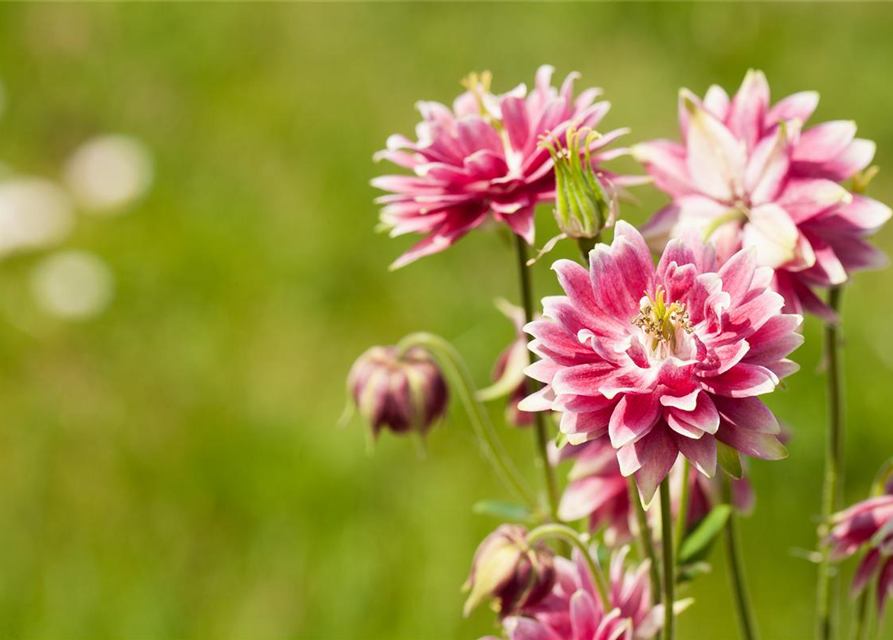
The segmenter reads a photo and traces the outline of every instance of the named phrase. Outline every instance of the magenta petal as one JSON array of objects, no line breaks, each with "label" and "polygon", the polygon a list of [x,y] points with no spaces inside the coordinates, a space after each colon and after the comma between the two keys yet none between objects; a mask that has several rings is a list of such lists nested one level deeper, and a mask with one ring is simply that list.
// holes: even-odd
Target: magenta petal
[{"label": "magenta petal", "polygon": [[564,521],[572,521],[585,517],[608,502],[616,498],[615,491],[617,484],[614,478],[591,475],[570,483],[561,498],[559,506],[559,518]]},{"label": "magenta petal", "polygon": [[753,149],[762,132],[762,128],[766,110],[769,102],[769,87],[764,74],[760,71],[749,70],[746,75],[744,81],[733,99],[727,120],[728,127],[738,138],[745,141],[748,149]]},{"label": "magenta petal", "polygon": [[525,617],[518,616],[506,618],[504,622],[504,626],[508,634],[509,640],[564,640],[547,626],[534,619]]},{"label": "magenta petal", "polygon": [[854,598],[861,593],[873,575],[879,564],[880,560],[880,553],[878,549],[871,549],[866,554],[860,563],[854,576],[851,588],[851,594]]},{"label": "magenta petal", "polygon": [[864,170],[870,164],[874,157],[876,149],[875,143],[871,141],[857,138],[852,141],[845,150],[836,156],[820,165],[812,165],[805,167],[801,165],[800,170],[808,169],[809,173],[816,173],[833,180],[841,182],[848,180],[857,172]]},{"label": "magenta petal", "polygon": [[773,460],[783,459],[787,457],[787,452],[774,434],[760,432],[742,429],[726,424],[722,424],[716,435],[717,439],[746,455],[760,459]]},{"label": "magenta petal", "polygon": [[[836,216],[839,221],[844,221],[847,226],[862,233],[870,234],[876,231],[891,218],[891,210],[888,206],[868,197],[856,195],[851,203],[837,210]],[[829,225],[829,232],[836,225],[832,221]],[[821,221],[817,221],[817,225],[821,225]]]},{"label": "magenta petal", "polygon": [[658,485],[669,473],[678,456],[678,449],[672,438],[668,436],[665,429],[656,429],[652,432],[650,440],[647,445],[651,453],[643,463],[641,468],[635,473],[635,478],[643,504],[650,504]]},{"label": "magenta petal", "polygon": [[[719,426],[720,417],[716,407],[708,394],[702,393],[697,396],[696,407],[691,411],[686,411],[676,408],[670,408],[666,410],[667,417],[673,419],[675,423],[686,425],[697,433],[694,437],[698,438],[705,433],[714,434]],[[674,426],[674,430],[683,435],[689,434]]]},{"label": "magenta petal", "polygon": [[598,610],[594,600],[586,591],[580,590],[575,593],[571,598],[570,603],[570,617],[573,636],[572,640],[593,640],[597,628],[598,618]]},{"label": "magenta petal", "polygon": [[659,189],[673,196],[680,196],[692,192],[693,188],[690,182],[686,160],[686,153],[685,148],[677,143],[666,140],[657,140],[639,144],[633,147],[633,156],[643,164]]},{"label": "magenta petal", "polygon": [[780,433],[780,426],[774,415],[758,397],[738,398],[726,398],[719,396],[714,396],[713,401],[722,419],[739,429],[750,430],[776,435]]},{"label": "magenta petal", "polygon": [[656,395],[649,393],[644,394],[627,394],[622,397],[612,413],[609,426],[609,433],[612,445],[616,449],[637,441],[647,434],[656,423],[660,415],[660,406]]},{"label": "magenta petal", "polygon": [[519,150],[523,149],[529,137],[530,129],[530,125],[525,103],[523,99],[515,96],[506,96],[501,102],[501,108],[503,119],[502,121],[509,138],[510,143],[514,150]]},{"label": "magenta petal", "polygon": [[704,379],[702,383],[707,390],[720,396],[735,398],[741,398],[759,395],[773,391],[779,382],[777,378],[767,367],[745,363],[739,363],[736,367],[718,376]]},{"label": "magenta petal", "polygon": [[674,441],[678,447],[681,454],[692,463],[699,472],[709,477],[713,477],[716,470],[717,454],[715,438],[708,435],[700,439],[695,440],[682,436],[678,436],[674,437]]},{"label": "magenta petal", "polygon": [[768,111],[765,121],[765,126],[770,127],[776,125],[780,121],[798,120],[799,122],[804,123],[812,116],[818,104],[819,98],[819,94],[814,91],[806,91],[793,94],[781,100]]},{"label": "magenta petal", "polygon": [[720,122],[698,105],[691,105],[692,110],[687,139],[687,168],[692,182],[702,193],[718,200],[729,201],[741,192],[746,156],[746,145],[737,138]]},{"label": "magenta petal", "polygon": [[585,268],[578,263],[571,260],[559,260],[552,265],[552,269],[556,272],[559,283],[573,305],[581,309],[593,309],[596,305],[589,273]]},{"label": "magenta petal", "polygon": [[400,268],[420,258],[445,250],[470,231],[481,224],[487,216],[487,211],[471,211],[467,216],[450,218],[428,236],[419,242],[406,252],[391,265],[392,270]]},{"label": "magenta petal", "polygon": [[822,163],[834,158],[843,152],[854,139],[856,131],[856,124],[851,121],[829,121],[808,129],[801,134],[800,139],[793,151],[793,162]]}]

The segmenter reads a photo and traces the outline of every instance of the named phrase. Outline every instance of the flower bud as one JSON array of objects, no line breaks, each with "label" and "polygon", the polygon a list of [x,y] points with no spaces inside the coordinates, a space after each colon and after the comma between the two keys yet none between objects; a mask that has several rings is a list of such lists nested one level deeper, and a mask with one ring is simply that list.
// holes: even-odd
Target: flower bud
[{"label": "flower bud", "polygon": [[369,349],[354,363],[348,378],[348,389],[359,412],[370,426],[375,438],[384,426],[396,433],[416,432],[424,435],[445,412],[448,402],[448,391],[441,369],[422,347],[411,347],[401,354],[395,346],[377,346]]},{"label": "flower bud", "polygon": [[550,154],[554,165],[556,200],[555,215],[560,231],[569,238],[594,238],[605,228],[610,225],[613,217],[613,206],[606,191],[593,169],[590,147],[601,135],[588,128],[578,130],[572,124],[566,131],[566,147],[556,138],[543,137],[540,143]]},{"label": "flower bud", "polygon": [[532,546],[527,543],[527,529],[520,525],[502,525],[482,541],[475,554],[471,572],[465,587],[470,593],[463,610],[466,616],[483,601],[492,598],[498,601],[494,604],[502,617],[533,605],[550,593],[555,580],[553,554],[541,541]]}]

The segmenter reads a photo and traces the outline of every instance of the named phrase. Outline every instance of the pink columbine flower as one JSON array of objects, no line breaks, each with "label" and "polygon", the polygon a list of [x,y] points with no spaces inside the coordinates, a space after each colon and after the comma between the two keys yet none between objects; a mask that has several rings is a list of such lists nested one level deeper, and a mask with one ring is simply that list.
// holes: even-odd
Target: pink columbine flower
[{"label": "pink columbine flower", "polygon": [[439,366],[422,347],[412,347],[401,354],[395,346],[376,346],[369,349],[357,359],[348,376],[348,390],[359,412],[370,427],[374,439],[384,427],[398,434],[413,432],[424,434],[444,415],[448,404],[448,387]]},{"label": "pink columbine flower", "polygon": [[513,325],[515,332],[514,339],[499,355],[495,364],[492,376],[494,381],[491,386],[481,390],[478,395],[480,399],[486,401],[507,396],[506,413],[506,422],[519,427],[529,427],[534,421],[534,414],[517,409],[517,404],[530,393],[529,382],[523,371],[530,363],[529,352],[527,348],[527,337],[523,330],[525,315],[523,309],[500,298],[496,303],[497,307]]},{"label": "pink columbine flower", "polygon": [[890,208],[870,198],[852,193],[840,184],[868,166],[874,155],[875,143],[855,137],[856,125],[851,121],[831,121],[800,131],[818,104],[817,92],[798,92],[770,107],[768,82],[761,71],[749,71],[737,93],[730,99],[721,87],[711,86],[703,101],[684,89],[680,94],[679,115],[683,144],[660,139],[635,146],[633,154],[642,162],[658,187],[672,197],[672,203],[658,213],[645,228],[645,236],[657,243],[676,235],[682,227],[694,225],[716,242],[720,264],[742,246],[758,249],[758,264],[776,268],[774,288],[785,297],[789,312],[801,313],[804,309],[830,320],[835,316],[811,289],[843,284],[854,270],[883,266],[886,257],[865,240],[892,216]]},{"label": "pink columbine flower", "polygon": [[[532,245],[534,238],[534,209],[537,203],[555,201],[555,180],[550,152],[539,145],[541,135],[561,135],[571,126],[595,128],[611,107],[607,101],[595,102],[601,90],[589,88],[574,99],[573,84],[580,74],[570,73],[559,90],[551,86],[552,66],[541,66],[537,72],[534,90],[529,94],[523,84],[500,96],[490,93],[490,73],[472,74],[464,83],[468,90],[454,101],[452,109],[436,102],[418,102],[423,121],[417,126],[417,142],[395,134],[387,140],[387,148],[375,155],[411,171],[414,175],[387,175],[372,180],[373,186],[391,193],[376,199],[382,205],[381,220],[392,236],[414,233],[427,236],[391,265],[396,268],[447,248],[491,216]],[[618,129],[589,141],[593,165],[622,154],[622,150],[607,151],[603,148],[628,130]],[[607,183],[623,184],[623,179],[601,169],[600,174]]]},{"label": "pink columbine flower", "polygon": [[878,616],[882,616],[886,599],[893,599],[893,494],[889,493],[865,500],[833,516],[831,521],[832,525],[827,541],[831,546],[831,560],[839,560],[853,555],[865,547],[867,551],[856,572],[852,586],[852,593],[855,597],[864,590],[873,576],[878,575],[876,595]]},{"label": "pink columbine flower", "polygon": [[785,357],[804,340],[796,331],[802,316],[781,313],[783,298],[769,288],[773,270],[757,266],[754,250],[738,251],[717,271],[713,249],[692,232],[669,242],[656,269],[643,237],[630,224],[619,221],[612,246],[598,245],[589,253],[590,269],[568,260],[559,260],[552,266],[566,295],[543,299],[545,319],[528,324],[526,329],[534,338],[529,348],[542,359],[528,367],[527,374],[546,386],[523,401],[519,408],[529,411],[553,410],[563,412],[559,426],[572,445],[608,435],[624,477],[634,473],[643,501],[648,502],[681,453],[707,477],[715,473],[718,440],[734,450],[757,458],[778,459],[787,455],[778,438],[779,422],[757,396],[773,391],[781,379],[799,367]]},{"label": "pink columbine flower", "polygon": [[[612,547],[631,541],[637,528],[637,517],[630,496],[628,481],[621,472],[616,454],[608,439],[602,438],[579,445],[567,445],[559,451],[555,461],[571,459],[575,461],[569,473],[567,486],[561,498],[558,515],[561,520],[570,521],[587,518],[591,533],[604,529],[605,544]],[[688,480],[690,484],[686,530],[691,531],[720,501],[718,482],[691,469]],[[733,502],[738,512],[749,513],[753,507],[753,494],[748,479],[733,479]],[[684,466],[678,460],[670,473],[672,488],[672,511],[674,519],[679,510]],[[655,534],[659,533],[658,512],[650,509],[648,513]]]},{"label": "pink columbine flower", "polygon": [[[573,561],[559,557],[555,558],[556,581],[549,595],[534,605],[523,609],[520,614],[506,619],[503,624],[511,640],[646,640],[655,636],[663,624],[663,605],[652,605],[648,560],[634,568],[627,568],[626,559],[629,549],[625,546],[613,554],[610,561],[607,612],[596,590],[594,579],[579,553],[575,551]],[[678,614],[690,604],[690,600],[677,601],[674,607]]]}]

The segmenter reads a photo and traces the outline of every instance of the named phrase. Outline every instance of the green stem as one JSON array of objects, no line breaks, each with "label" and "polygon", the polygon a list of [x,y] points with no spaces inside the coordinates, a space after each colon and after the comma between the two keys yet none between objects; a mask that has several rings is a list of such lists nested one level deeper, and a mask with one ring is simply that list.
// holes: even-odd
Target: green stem
[{"label": "green stem", "polygon": [[422,332],[408,335],[398,345],[398,349],[405,350],[413,346],[419,346],[425,349],[435,357],[449,377],[465,408],[472,426],[484,451],[500,477],[511,490],[532,508],[536,509],[536,499],[511,460],[494,429],[488,413],[476,396],[475,387],[469,372],[460,355],[449,342],[437,335]]},{"label": "green stem", "polygon": [[683,458],[683,472],[682,476],[683,480],[680,497],[679,509],[676,519],[675,546],[675,550],[678,557],[680,547],[685,536],[686,530],[690,491],[690,463],[687,458]]},{"label": "green stem", "polygon": [[[535,433],[537,457],[537,466],[543,471],[550,514],[553,520],[558,521],[558,493],[554,470],[548,460],[546,417],[543,412],[535,412]],[[524,239],[519,236],[515,236],[516,241],[519,277],[522,302],[527,324],[533,320],[533,291],[529,268],[527,267],[528,253],[527,246]],[[538,382],[530,379],[530,384],[534,391],[539,390],[540,386]],[[536,359],[536,355],[531,353],[531,363]]]},{"label": "green stem", "polygon": [[664,619],[663,632],[665,640],[673,640],[675,635],[674,591],[675,583],[674,549],[673,540],[669,475],[660,483],[660,503],[662,534],[663,572],[663,591]]},{"label": "green stem", "polygon": [[566,525],[555,523],[547,523],[536,528],[528,533],[527,539],[530,544],[539,539],[548,538],[555,538],[567,541],[578,549],[588,566],[593,576],[597,591],[605,611],[609,611],[611,608],[606,579],[597,563],[593,558],[587,545],[581,538],[578,532]]},{"label": "green stem", "polygon": [[866,622],[868,610],[869,598],[868,596],[870,589],[865,588],[859,596],[856,605],[856,624],[853,636],[853,640],[862,640],[864,639],[867,626]]},{"label": "green stem", "polygon": [[724,537],[727,560],[727,565],[740,631],[741,638],[745,640],[758,640],[759,635],[749,597],[746,583],[737,522],[737,518],[732,499],[731,480],[726,474],[722,474],[724,500],[732,509],[724,528]]},{"label": "green stem", "polygon": [[[844,436],[843,389],[841,362],[841,340],[839,323],[827,323],[825,327],[825,354],[827,365],[828,424],[821,519],[819,530],[820,558],[817,591],[817,636],[822,640],[831,640],[833,634],[838,605],[838,591],[835,576],[830,563],[830,547],[825,541],[828,533],[830,517],[840,506],[843,487]],[[834,287],[829,290],[828,305],[839,314],[841,303],[842,287]]]},{"label": "green stem", "polygon": [[647,558],[650,562],[649,574],[650,576],[652,597],[655,605],[661,603],[661,585],[660,572],[647,515],[641,503],[634,478],[630,476],[629,481],[630,500],[636,513],[639,535],[639,541],[643,558]]}]

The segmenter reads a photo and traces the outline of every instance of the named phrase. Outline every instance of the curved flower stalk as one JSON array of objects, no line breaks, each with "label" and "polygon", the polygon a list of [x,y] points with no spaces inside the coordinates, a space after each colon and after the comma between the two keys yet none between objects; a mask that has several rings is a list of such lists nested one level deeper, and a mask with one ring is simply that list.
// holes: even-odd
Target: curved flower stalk
[{"label": "curved flower stalk", "polygon": [[686,90],[680,91],[679,114],[683,143],[656,140],[634,146],[633,155],[642,162],[658,188],[670,195],[673,203],[656,214],[643,231],[657,245],[693,224],[715,242],[720,265],[742,247],[756,247],[758,264],[776,269],[773,287],[785,297],[787,312],[801,313],[804,309],[830,321],[836,320],[836,313],[812,292],[814,287],[841,286],[855,270],[884,266],[887,258],[865,240],[891,217],[890,208],[870,198],[849,192],[841,183],[855,179],[873,160],[875,143],[855,137],[856,125],[851,121],[830,121],[802,130],[818,104],[818,93],[804,92],[791,95],[770,107],[769,87],[763,72],[750,71],[732,99],[718,85],[711,86],[703,100]]},{"label": "curved flower stalk", "polygon": [[[595,128],[610,109],[610,103],[596,100],[602,91],[590,88],[573,97],[573,84],[580,74],[570,73],[559,90],[551,85],[552,66],[539,67],[534,88],[530,93],[523,84],[502,95],[493,94],[490,89],[491,74],[471,74],[464,83],[467,89],[450,107],[434,102],[418,102],[423,121],[417,126],[417,141],[395,134],[387,140],[387,148],[375,155],[376,160],[387,160],[411,172],[415,175],[387,175],[373,179],[372,185],[389,193],[376,199],[382,205],[381,222],[391,235],[420,234],[427,236],[391,265],[397,269],[422,257],[442,251],[490,217],[503,223],[530,245],[534,239],[534,208],[538,203],[555,201],[555,181],[552,160],[547,150],[539,146],[540,137],[548,133],[560,136],[572,123],[580,127]],[[606,147],[628,130],[618,129],[591,140],[585,150],[594,165],[622,154],[621,150],[607,151]],[[621,186],[625,179],[603,170],[604,176]]]},{"label": "curved flower stalk", "polygon": [[528,427],[534,423],[534,414],[519,410],[517,404],[530,393],[529,382],[524,373],[524,369],[531,363],[527,344],[527,337],[523,330],[525,319],[525,313],[523,309],[500,298],[496,303],[497,308],[513,324],[515,336],[511,343],[498,356],[493,372],[494,384],[478,392],[478,398],[484,402],[507,396],[506,413],[506,423],[520,427]]},{"label": "curved flower stalk", "polygon": [[624,476],[634,475],[643,501],[649,504],[659,483],[666,477],[681,453],[702,474],[713,477],[717,462],[717,446],[723,447],[723,460],[742,454],[765,459],[782,459],[787,453],[778,439],[779,423],[758,397],[774,390],[781,379],[799,368],[785,357],[803,342],[796,330],[803,318],[781,312],[783,298],[769,289],[772,269],[757,267],[754,251],[739,251],[717,271],[713,250],[691,235],[670,242],[656,269],[641,234],[621,220],[611,246],[599,245],[591,252],[589,271],[573,261],[561,260],[552,266],[566,295],[544,298],[544,320],[529,323],[526,329],[534,338],[529,347],[542,359],[530,366],[526,373],[547,386],[520,404],[525,411],[561,410],[560,428],[573,445],[608,436]]},{"label": "curved flower stalk", "polygon": [[[574,464],[569,473],[567,486],[561,498],[558,515],[564,522],[586,518],[590,532],[604,530],[604,541],[610,548],[633,541],[637,523],[636,506],[631,499],[627,480],[621,472],[615,452],[608,440],[603,438],[576,446],[568,445],[555,453],[556,462],[573,458]],[[722,499],[718,478],[711,479],[685,465],[679,460],[670,471],[672,490],[672,516],[677,523],[683,495],[683,477],[687,469],[689,487],[685,520],[681,536],[677,536],[677,546],[684,534],[693,530],[697,525]],[[740,513],[748,514],[753,508],[753,493],[747,479],[733,480],[733,504]],[[656,510],[649,510],[649,524],[659,532],[659,525]]]}]

